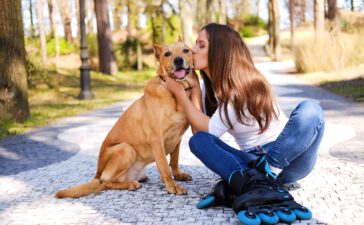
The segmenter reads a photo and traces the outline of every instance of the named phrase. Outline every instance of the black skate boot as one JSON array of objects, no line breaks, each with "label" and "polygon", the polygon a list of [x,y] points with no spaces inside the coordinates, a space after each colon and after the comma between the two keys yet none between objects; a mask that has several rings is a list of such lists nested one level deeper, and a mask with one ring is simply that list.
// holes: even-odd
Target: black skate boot
[{"label": "black skate boot", "polygon": [[233,192],[230,188],[228,184],[225,180],[220,180],[215,186],[212,192],[200,200],[196,205],[197,209],[202,209],[215,206],[220,206],[231,207],[234,199],[235,199],[235,196]]},{"label": "black skate boot", "polygon": [[[246,225],[257,225],[261,223],[270,224],[275,224],[280,221],[290,223],[297,219],[303,220],[306,219],[311,219],[312,213],[306,208],[294,201],[294,198],[288,192],[280,189],[268,172],[263,173],[256,168],[249,168],[242,171],[238,171],[232,174],[229,181],[229,185],[237,197],[234,199],[232,207],[241,222]],[[255,165],[260,165],[259,163],[255,163]]]}]

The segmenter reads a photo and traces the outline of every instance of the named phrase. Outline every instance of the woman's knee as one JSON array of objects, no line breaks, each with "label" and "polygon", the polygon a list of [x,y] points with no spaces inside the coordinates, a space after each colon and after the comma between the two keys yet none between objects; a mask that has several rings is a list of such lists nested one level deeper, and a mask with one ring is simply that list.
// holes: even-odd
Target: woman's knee
[{"label": "woman's knee", "polygon": [[298,109],[300,113],[301,120],[306,122],[309,121],[320,123],[323,123],[323,110],[321,106],[315,101],[311,100],[305,100],[299,104]]},{"label": "woman's knee", "polygon": [[189,141],[189,146],[192,153],[196,155],[196,153],[203,148],[202,143],[206,141],[210,134],[206,132],[200,131],[199,131],[192,136]]}]

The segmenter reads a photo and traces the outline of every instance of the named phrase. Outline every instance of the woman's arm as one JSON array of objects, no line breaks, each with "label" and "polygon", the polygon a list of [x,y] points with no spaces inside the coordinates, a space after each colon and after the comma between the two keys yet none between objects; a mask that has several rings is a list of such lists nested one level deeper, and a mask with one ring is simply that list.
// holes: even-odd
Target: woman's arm
[{"label": "woman's arm", "polygon": [[[166,88],[170,91],[176,96],[177,100],[182,106],[184,109],[188,119],[191,124],[194,133],[199,131],[203,131],[208,132],[208,126],[210,118],[200,111],[201,109],[197,109],[188,97],[184,89],[183,85],[180,84],[174,80],[168,77],[167,79],[166,77]],[[201,107],[201,94],[202,93],[198,94],[198,90],[192,90],[191,96],[192,100],[196,102],[199,101],[200,103],[197,103],[196,106],[200,104],[200,108]]]}]

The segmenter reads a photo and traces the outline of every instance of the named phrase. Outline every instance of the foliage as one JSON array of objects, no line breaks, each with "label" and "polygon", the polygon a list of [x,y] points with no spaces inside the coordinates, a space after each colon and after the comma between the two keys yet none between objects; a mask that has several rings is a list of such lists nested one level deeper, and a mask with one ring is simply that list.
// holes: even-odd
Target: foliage
[{"label": "foliage", "polygon": [[95,34],[90,34],[88,35],[87,36],[87,41],[88,51],[89,57],[98,57],[98,46],[97,35]]},{"label": "foliage", "polygon": [[259,17],[254,15],[250,15],[244,18],[244,27],[243,25],[239,31],[239,33],[244,37],[252,37],[259,36],[266,33],[267,28],[267,24]]},{"label": "foliage", "polygon": [[30,88],[31,89],[36,87],[36,85],[45,84],[49,84],[49,79],[48,74],[44,68],[37,63],[31,61],[33,60],[29,57],[27,57],[26,60],[26,66],[27,76],[28,88]]},{"label": "foliage", "polygon": [[[61,55],[65,55],[76,52],[79,52],[79,48],[78,44],[74,44],[79,42],[71,43],[67,42],[64,38],[60,37],[59,38],[59,54]],[[52,39],[47,40],[46,46],[47,50],[47,55],[51,57],[56,55],[56,41],[53,37]]]}]

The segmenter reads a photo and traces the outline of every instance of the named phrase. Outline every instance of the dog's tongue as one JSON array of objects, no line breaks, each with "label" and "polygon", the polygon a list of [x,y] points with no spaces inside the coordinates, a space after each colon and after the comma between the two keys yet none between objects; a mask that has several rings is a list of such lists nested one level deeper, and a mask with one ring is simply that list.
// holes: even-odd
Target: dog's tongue
[{"label": "dog's tongue", "polygon": [[183,69],[180,69],[174,72],[174,76],[179,79],[181,79],[185,77],[186,73],[187,72]]}]

